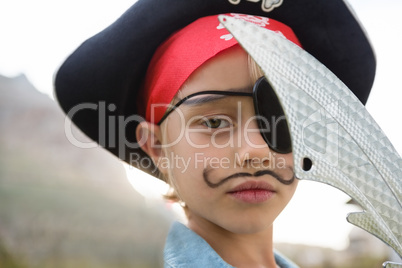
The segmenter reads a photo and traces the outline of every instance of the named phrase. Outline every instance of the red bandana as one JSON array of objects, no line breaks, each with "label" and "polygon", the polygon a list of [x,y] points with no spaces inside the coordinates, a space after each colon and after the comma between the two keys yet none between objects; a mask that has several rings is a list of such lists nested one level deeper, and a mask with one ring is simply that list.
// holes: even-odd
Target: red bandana
[{"label": "red bandana", "polygon": [[[139,104],[140,110],[145,115],[145,119],[150,122],[155,123],[159,122],[166,111],[168,105],[190,75],[199,67],[208,60],[224,50],[238,44],[237,40],[218,22],[218,15],[204,17],[197,20],[172,35],[163,43],[158,48],[153,56],[148,68],[142,95],[139,99]],[[252,22],[267,29],[280,33],[295,44],[301,46],[297,38],[291,28],[277,21],[268,18],[248,15],[234,14],[227,14],[230,16]]]}]

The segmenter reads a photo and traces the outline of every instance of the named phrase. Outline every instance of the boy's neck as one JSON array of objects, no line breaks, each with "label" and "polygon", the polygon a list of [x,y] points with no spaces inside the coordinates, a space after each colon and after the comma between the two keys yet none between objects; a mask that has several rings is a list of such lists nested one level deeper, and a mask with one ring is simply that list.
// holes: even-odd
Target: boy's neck
[{"label": "boy's neck", "polygon": [[204,219],[200,219],[196,216],[192,215],[188,221],[188,227],[202,237],[217,253],[226,262],[233,266],[240,268],[244,267],[259,268],[277,268],[273,251],[273,230],[272,226],[261,232],[250,234],[237,234],[224,229],[219,226]]}]

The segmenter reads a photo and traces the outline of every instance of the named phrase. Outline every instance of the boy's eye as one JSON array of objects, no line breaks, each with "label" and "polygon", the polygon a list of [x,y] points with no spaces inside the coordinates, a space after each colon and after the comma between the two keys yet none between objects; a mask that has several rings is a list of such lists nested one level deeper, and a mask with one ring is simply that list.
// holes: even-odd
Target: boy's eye
[{"label": "boy's eye", "polygon": [[207,119],[202,122],[203,125],[209,128],[222,128],[227,127],[231,124],[227,121],[229,120],[218,118],[209,118],[211,119]]}]

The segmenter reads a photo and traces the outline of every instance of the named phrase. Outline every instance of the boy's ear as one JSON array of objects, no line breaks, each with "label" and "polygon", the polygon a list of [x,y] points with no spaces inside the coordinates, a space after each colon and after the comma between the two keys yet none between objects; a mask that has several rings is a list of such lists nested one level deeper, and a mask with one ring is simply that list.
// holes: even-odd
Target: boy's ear
[{"label": "boy's ear", "polygon": [[137,125],[136,131],[136,135],[137,141],[143,151],[148,154],[148,155],[152,160],[156,166],[157,166],[161,173],[166,173],[158,164],[162,162],[160,160],[164,155],[162,148],[162,134],[160,128],[160,126],[146,121],[144,121]]}]

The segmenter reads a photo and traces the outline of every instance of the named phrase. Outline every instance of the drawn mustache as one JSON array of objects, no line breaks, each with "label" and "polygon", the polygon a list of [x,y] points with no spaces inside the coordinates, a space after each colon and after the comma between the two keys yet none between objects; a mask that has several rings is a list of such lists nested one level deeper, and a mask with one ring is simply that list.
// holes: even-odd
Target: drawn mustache
[{"label": "drawn mustache", "polygon": [[216,188],[220,186],[230,180],[233,179],[241,177],[257,177],[265,175],[269,175],[273,177],[279,181],[281,183],[285,185],[289,185],[293,183],[295,179],[295,175],[293,169],[294,168],[288,167],[292,172],[292,177],[289,179],[284,179],[283,176],[272,170],[260,170],[254,173],[241,172],[233,174],[227,177],[222,179],[217,183],[212,183],[208,177],[208,174],[211,169],[206,168],[203,172],[203,177],[206,184],[211,188]]}]

